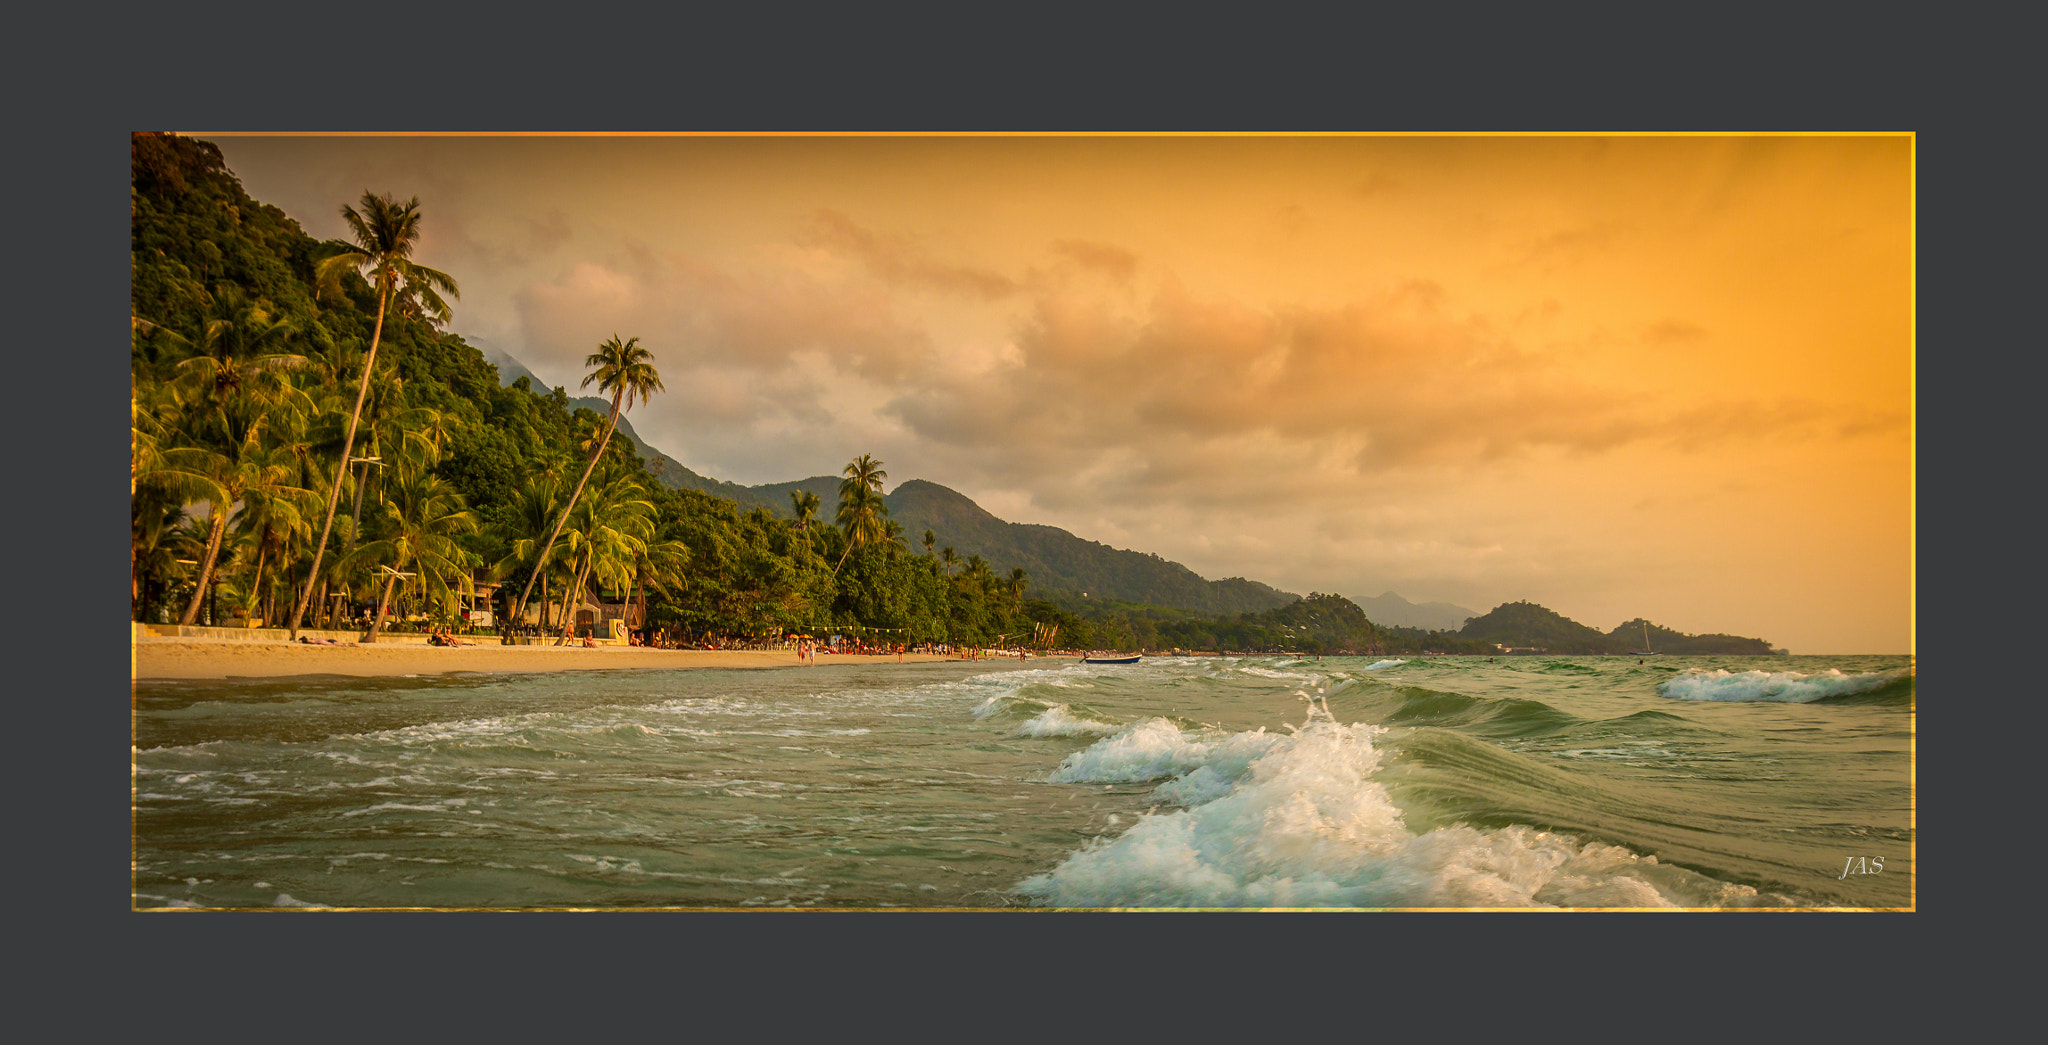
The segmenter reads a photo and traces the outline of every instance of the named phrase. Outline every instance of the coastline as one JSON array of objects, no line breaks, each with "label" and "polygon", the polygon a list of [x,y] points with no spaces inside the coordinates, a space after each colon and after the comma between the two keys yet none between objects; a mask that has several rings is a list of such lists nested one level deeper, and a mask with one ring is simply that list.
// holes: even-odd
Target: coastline
[{"label": "coastline", "polygon": [[[286,677],[300,675],[387,676],[430,675],[457,672],[547,672],[589,670],[723,668],[796,668],[806,666],[793,651],[664,650],[640,647],[506,646],[496,644],[447,648],[416,644],[329,647],[279,642],[256,642],[177,638],[141,638],[131,646],[131,681]],[[856,655],[822,654],[815,661],[816,667],[860,663],[897,663],[897,655]],[[904,653],[902,663],[938,662],[967,659],[956,655]]]}]

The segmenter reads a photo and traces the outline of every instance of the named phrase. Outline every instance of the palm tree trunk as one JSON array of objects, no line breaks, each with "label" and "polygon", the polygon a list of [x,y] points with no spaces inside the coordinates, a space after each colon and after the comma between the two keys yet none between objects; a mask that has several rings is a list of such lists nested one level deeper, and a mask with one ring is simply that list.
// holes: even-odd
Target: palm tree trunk
[{"label": "palm tree trunk", "polygon": [[180,626],[190,626],[195,622],[217,559],[226,524],[226,511],[220,506],[215,506],[207,545],[193,598],[181,617]]},{"label": "palm tree trunk", "polygon": [[[591,454],[585,470],[570,499],[563,509],[547,542],[543,547],[536,568],[536,577],[545,566],[551,554],[552,548],[603,452],[617,426],[624,389],[615,393],[605,434]],[[534,578],[530,577],[529,581],[519,600],[518,607],[522,609],[533,586]]]},{"label": "palm tree trunk", "polygon": [[267,546],[259,540],[257,561],[254,574],[249,593],[252,599],[249,609],[256,610],[259,617],[262,613],[261,598],[261,585],[264,565],[267,552]]},{"label": "palm tree trunk", "polygon": [[[327,503],[324,524],[309,573],[309,579],[317,576],[338,503],[342,483],[347,473],[347,468],[374,364],[374,358],[379,344],[390,291],[388,281],[380,277],[379,306],[370,347],[365,357],[358,395],[347,430],[341,456]],[[300,624],[306,609],[306,599],[302,598],[295,608],[289,627],[289,638],[296,639]],[[313,585],[309,583],[306,590],[309,596]]]},{"label": "palm tree trunk", "polygon": [[387,582],[380,597],[377,610],[370,630],[362,641],[366,643],[374,643],[387,616],[392,589],[397,579],[397,572],[387,576]]},{"label": "palm tree trunk", "polygon": [[[578,573],[573,590],[577,604],[582,602],[581,596],[586,590],[587,577],[595,558],[594,553]],[[563,645],[574,626],[574,618],[570,615],[569,593],[565,593],[562,634],[558,637],[557,646]]]},{"label": "palm tree trunk", "polygon": [[643,630],[646,626],[645,575],[645,563],[636,563],[635,574],[635,600],[638,606],[638,617],[636,624]]}]

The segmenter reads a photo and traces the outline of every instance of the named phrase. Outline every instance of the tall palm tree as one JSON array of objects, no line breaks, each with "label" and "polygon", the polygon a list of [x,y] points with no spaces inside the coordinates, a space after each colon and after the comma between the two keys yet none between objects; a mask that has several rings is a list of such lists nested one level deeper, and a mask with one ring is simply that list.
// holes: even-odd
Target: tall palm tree
[{"label": "tall palm tree", "polygon": [[924,532],[922,542],[926,549],[928,558],[932,556],[936,538],[934,531],[928,528]]},{"label": "tall palm tree", "polygon": [[[560,483],[553,478],[537,475],[528,478],[514,499],[511,512],[493,527],[493,535],[505,542],[509,552],[493,566],[493,579],[500,579],[522,568],[538,569],[539,549],[547,534],[554,532],[561,504]],[[548,604],[548,588],[543,577],[541,600],[543,608]],[[524,623],[518,618],[512,617],[513,623]]]},{"label": "tall palm tree", "polygon": [[230,514],[243,498],[261,494],[288,495],[295,491],[287,484],[296,469],[288,449],[269,445],[263,436],[264,418],[259,417],[237,427],[235,443],[212,455],[211,477],[223,495],[221,501],[211,503],[206,544],[201,561],[195,593],[178,623],[192,625],[218,561]]},{"label": "tall palm tree", "polygon": [[881,488],[888,474],[881,468],[882,462],[865,453],[850,462],[843,471],[844,478],[839,485],[840,505],[837,516],[838,524],[846,534],[848,545],[834,569],[835,576],[853,549],[885,539],[883,521],[888,513],[881,496]]},{"label": "tall palm tree", "polygon": [[542,547],[534,577],[530,578],[514,609],[515,620],[522,612],[535,580],[548,560],[562,527],[575,507],[623,413],[637,401],[646,401],[653,392],[665,390],[658,373],[653,366],[651,353],[639,347],[637,336],[622,342],[615,334],[586,359],[585,366],[593,368],[578,387],[586,388],[595,381],[601,392],[611,392],[612,402],[603,438],[592,449],[582,477],[572,493],[552,535]]},{"label": "tall palm tree", "polygon": [[636,566],[647,553],[653,534],[653,519],[656,509],[637,480],[620,469],[612,468],[591,489],[591,495],[574,513],[570,560],[574,578],[565,596],[561,633],[557,645],[564,643],[574,626],[571,608],[584,594],[591,579],[597,579],[600,589],[609,586],[622,591],[631,583]]},{"label": "tall palm tree", "polygon": [[441,601],[444,608],[453,609],[453,594],[473,590],[469,574],[471,556],[453,539],[459,534],[476,532],[477,522],[451,483],[423,471],[402,470],[396,480],[386,485],[377,513],[379,539],[358,546],[347,559],[386,565],[384,586],[370,630],[363,641],[374,643],[388,614],[392,591],[400,575],[412,571],[422,592]]},{"label": "tall palm tree", "polygon": [[418,241],[421,216],[417,196],[402,205],[389,195],[374,195],[366,191],[361,198],[362,212],[344,204],[342,212],[359,249],[324,259],[316,267],[319,294],[340,293],[343,275],[367,273],[379,301],[370,347],[365,355],[357,398],[347,427],[319,539],[315,546],[308,582],[294,610],[289,627],[290,636],[295,639],[313,589],[333,521],[363,405],[366,398],[387,312],[394,307],[399,313],[440,325],[449,320],[450,310],[440,293],[459,299],[457,283],[448,275],[410,260]]},{"label": "tall palm tree", "polygon": [[1021,567],[1013,567],[1009,577],[1009,588],[1013,601],[1021,601],[1022,594],[1026,587],[1028,578],[1027,571]]}]

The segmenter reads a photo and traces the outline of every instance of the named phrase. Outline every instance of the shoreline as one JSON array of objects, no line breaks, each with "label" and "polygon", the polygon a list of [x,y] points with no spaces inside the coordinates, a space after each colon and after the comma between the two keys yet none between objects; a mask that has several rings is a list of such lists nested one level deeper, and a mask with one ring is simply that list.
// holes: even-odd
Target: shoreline
[{"label": "shoreline", "polygon": [[[671,650],[640,647],[516,646],[436,647],[418,643],[335,647],[288,643],[153,637],[135,640],[131,647],[131,682],[334,675],[370,677],[419,676],[453,673],[546,672],[585,670],[806,667],[793,651]],[[813,665],[898,663],[897,654],[858,655],[822,654]],[[901,663],[964,661],[970,658],[954,655],[904,653]],[[983,658],[986,663],[1007,658]]]}]

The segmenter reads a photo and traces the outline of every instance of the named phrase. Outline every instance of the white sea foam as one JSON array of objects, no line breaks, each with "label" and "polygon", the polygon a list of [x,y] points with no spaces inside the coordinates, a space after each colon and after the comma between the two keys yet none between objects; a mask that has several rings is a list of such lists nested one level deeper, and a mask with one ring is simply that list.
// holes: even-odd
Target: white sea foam
[{"label": "white sea foam", "polygon": [[1909,670],[1846,674],[1833,668],[1821,673],[1747,671],[1735,673],[1720,669],[1710,670],[1690,669],[1656,687],[1659,695],[1676,700],[1738,702],[1763,701],[1805,703],[1829,697],[1869,691],[1886,685],[1910,674]]},{"label": "white sea foam", "polygon": [[1056,704],[1019,726],[1017,731],[1019,735],[1031,737],[1065,736],[1114,733],[1123,728],[1117,724],[1098,721],[1076,716],[1066,704]]},{"label": "white sea foam", "polygon": [[1191,733],[1163,718],[1144,719],[1114,735],[1064,759],[1048,778],[1051,782],[1106,783],[1133,783],[1185,775],[1209,763],[1223,742],[1239,738],[1239,748],[1255,743],[1266,735],[1263,730],[1230,738],[1220,733]]},{"label": "white sea foam", "polygon": [[1149,719],[1068,758],[1053,775],[1054,780],[1140,781],[1172,776],[1154,794],[1184,808],[1146,814],[1119,837],[1094,840],[1051,871],[1020,883],[1015,892],[1036,903],[1062,907],[1657,907],[1746,905],[1759,902],[1754,890],[1705,878],[1614,846],[1584,844],[1568,835],[1515,826],[1489,831],[1461,825],[1414,834],[1375,776],[1383,755],[1371,741],[1384,730],[1371,724],[1342,725],[1314,703],[1307,724],[1290,735],[1262,732],[1193,736],[1162,719]]},{"label": "white sea foam", "polygon": [[[1240,672],[1258,677],[1279,680],[1310,681],[1318,677],[1312,674],[1273,670],[1253,665],[1243,665],[1236,668]],[[1299,661],[1287,663],[1299,665]]]},{"label": "white sea foam", "polygon": [[1363,670],[1373,670],[1404,664],[1409,662],[1407,658],[1400,659],[1383,659],[1365,667]]}]

